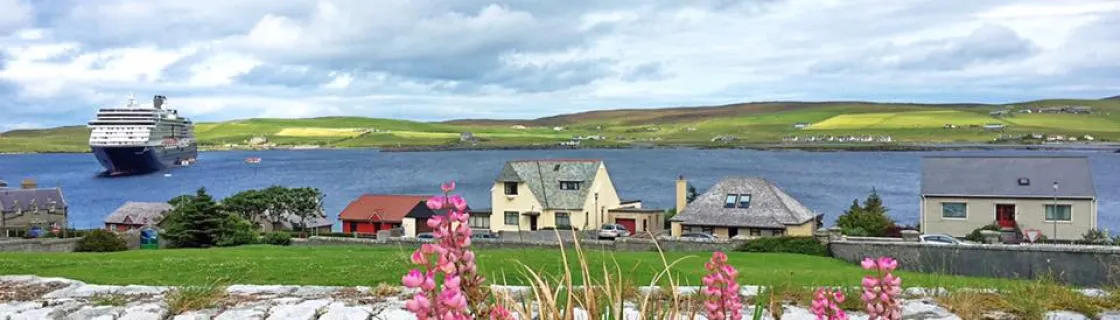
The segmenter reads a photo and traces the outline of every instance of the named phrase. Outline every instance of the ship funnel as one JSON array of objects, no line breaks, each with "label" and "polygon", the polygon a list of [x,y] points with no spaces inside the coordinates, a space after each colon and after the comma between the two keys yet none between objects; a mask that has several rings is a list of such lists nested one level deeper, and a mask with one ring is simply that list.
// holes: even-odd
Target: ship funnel
[{"label": "ship funnel", "polygon": [[153,99],[153,107],[156,109],[161,109],[161,108],[164,103],[167,97],[159,95],[155,95]]}]

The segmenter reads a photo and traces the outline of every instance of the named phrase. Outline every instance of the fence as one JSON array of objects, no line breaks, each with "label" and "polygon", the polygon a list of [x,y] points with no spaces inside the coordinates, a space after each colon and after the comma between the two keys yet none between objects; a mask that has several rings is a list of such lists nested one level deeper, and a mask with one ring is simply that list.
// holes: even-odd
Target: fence
[{"label": "fence", "polygon": [[[590,250],[621,251],[656,251],[659,245],[662,251],[671,252],[709,252],[718,250],[732,251],[746,241],[732,240],[712,241],[677,239],[659,239],[655,241],[651,239],[621,238],[613,241],[601,240],[580,240],[579,244],[583,249]],[[401,238],[375,239],[332,237],[311,237],[307,239],[293,239],[295,245],[321,246],[326,245],[358,245],[417,248],[424,243],[431,243],[431,239]],[[471,247],[475,249],[559,249],[562,243],[565,248],[574,247],[574,241],[570,240],[560,241],[541,241],[510,239],[472,239]]]},{"label": "fence", "polygon": [[81,238],[54,239],[49,238],[44,239],[22,239],[0,240],[0,252],[72,252],[77,243]]}]

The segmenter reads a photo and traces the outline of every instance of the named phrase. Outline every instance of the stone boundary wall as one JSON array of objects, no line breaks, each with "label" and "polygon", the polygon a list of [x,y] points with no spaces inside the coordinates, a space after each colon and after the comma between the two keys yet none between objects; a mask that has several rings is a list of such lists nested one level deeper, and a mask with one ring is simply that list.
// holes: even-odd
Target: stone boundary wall
[{"label": "stone boundary wall", "polygon": [[[681,240],[659,239],[656,243],[649,239],[623,238],[615,241],[597,240],[583,240],[579,241],[581,248],[588,250],[619,251],[657,251],[657,244],[665,252],[710,252],[718,250],[731,251],[746,242],[735,240],[714,241],[692,240]],[[433,240],[410,238],[372,239],[362,238],[320,237],[311,237],[307,239],[293,239],[293,245],[319,246],[326,245],[361,245],[412,248],[417,248],[424,243],[429,243]],[[509,239],[472,239],[471,248],[482,249],[560,249],[561,243],[554,241],[517,241]],[[574,241],[564,241],[562,245],[566,248],[574,248]]]},{"label": "stone boundary wall", "polygon": [[67,239],[22,239],[0,240],[0,252],[71,252],[75,249],[76,243],[82,238],[71,238]]},{"label": "stone boundary wall", "polygon": [[1062,283],[1078,286],[1105,287],[1120,285],[1120,247],[1072,245],[1014,245],[992,244],[963,246],[955,245],[936,245],[908,242],[832,241],[829,245],[830,252],[835,257],[855,264],[867,257],[890,256],[898,259],[902,270],[956,275],[1001,278],[1036,279],[1049,276]]}]

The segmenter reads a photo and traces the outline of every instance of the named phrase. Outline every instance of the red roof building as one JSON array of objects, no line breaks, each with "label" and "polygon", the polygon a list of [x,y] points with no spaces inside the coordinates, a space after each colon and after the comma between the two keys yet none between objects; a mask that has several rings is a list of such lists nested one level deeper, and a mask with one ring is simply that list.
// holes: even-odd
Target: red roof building
[{"label": "red roof building", "polygon": [[431,196],[403,195],[376,195],[366,194],[353,201],[340,213],[339,218],[342,224],[342,230],[346,233],[375,233],[381,230],[388,230],[401,227],[403,218],[419,203],[431,198]]}]

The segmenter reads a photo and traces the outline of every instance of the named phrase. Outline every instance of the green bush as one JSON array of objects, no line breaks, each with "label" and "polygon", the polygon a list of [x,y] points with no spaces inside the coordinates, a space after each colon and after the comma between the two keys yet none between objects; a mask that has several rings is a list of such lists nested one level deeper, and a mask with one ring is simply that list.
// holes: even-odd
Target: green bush
[{"label": "green bush", "polygon": [[974,230],[965,237],[966,240],[979,243],[984,243],[984,239],[981,233],[981,231],[987,230],[992,231],[999,231],[1002,229],[998,225],[993,223],[976,229]]},{"label": "green bush", "polygon": [[287,246],[291,244],[291,235],[286,232],[273,232],[269,233],[266,233],[263,238],[262,243],[266,244],[283,246]]},{"label": "green bush", "polygon": [[227,247],[254,244],[258,242],[259,234],[256,230],[256,226],[247,220],[235,215],[228,215],[226,221],[222,223],[215,245],[223,247]]},{"label": "green bush", "polygon": [[804,237],[784,236],[782,237],[767,237],[750,240],[739,248],[738,251],[751,252],[764,252],[791,253],[820,256],[829,256],[828,248],[813,237]]},{"label": "green bush", "polygon": [[111,232],[103,230],[96,230],[91,232],[83,238],[77,242],[74,252],[107,252],[124,251],[128,249],[125,240]]}]

